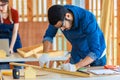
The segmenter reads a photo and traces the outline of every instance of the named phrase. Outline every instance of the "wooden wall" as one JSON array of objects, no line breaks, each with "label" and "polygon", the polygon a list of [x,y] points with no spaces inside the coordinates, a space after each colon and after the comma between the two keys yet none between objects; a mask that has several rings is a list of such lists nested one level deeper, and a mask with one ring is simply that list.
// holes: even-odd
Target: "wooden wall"
[{"label": "wooden wall", "polygon": [[39,43],[42,43],[43,36],[48,26],[48,22],[20,22],[20,24],[19,31],[22,43],[23,47],[31,46]]}]

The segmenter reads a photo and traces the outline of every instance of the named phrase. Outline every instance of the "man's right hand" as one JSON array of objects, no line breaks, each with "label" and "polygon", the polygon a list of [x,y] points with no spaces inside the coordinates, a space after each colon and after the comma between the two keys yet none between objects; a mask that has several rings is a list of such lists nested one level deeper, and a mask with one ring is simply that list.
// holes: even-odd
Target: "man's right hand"
[{"label": "man's right hand", "polygon": [[77,69],[75,64],[67,63],[66,64],[62,64],[61,67],[62,69],[67,71],[76,72]]},{"label": "man's right hand", "polygon": [[39,61],[41,67],[44,67],[45,63],[47,68],[48,66],[49,68],[49,60],[50,62],[49,54],[44,54],[46,53],[42,54],[42,56],[40,56]]}]

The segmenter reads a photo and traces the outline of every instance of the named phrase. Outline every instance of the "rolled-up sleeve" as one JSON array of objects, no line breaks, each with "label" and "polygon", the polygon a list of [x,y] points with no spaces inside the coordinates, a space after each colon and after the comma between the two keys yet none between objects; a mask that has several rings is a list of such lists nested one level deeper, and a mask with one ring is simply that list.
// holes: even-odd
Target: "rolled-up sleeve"
[{"label": "rolled-up sleeve", "polygon": [[97,53],[90,52],[87,56],[91,57],[94,61],[95,60],[98,58],[96,54]]}]

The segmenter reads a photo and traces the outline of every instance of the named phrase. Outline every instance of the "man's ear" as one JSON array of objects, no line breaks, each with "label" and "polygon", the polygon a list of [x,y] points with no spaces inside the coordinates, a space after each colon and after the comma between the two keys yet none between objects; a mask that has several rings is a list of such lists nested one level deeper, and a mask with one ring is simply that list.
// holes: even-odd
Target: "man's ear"
[{"label": "man's ear", "polygon": [[70,19],[70,13],[66,13],[65,17],[68,19]]},{"label": "man's ear", "polygon": [[69,12],[68,14],[67,12],[65,16],[67,17],[65,18],[67,18],[71,17],[70,16]]}]

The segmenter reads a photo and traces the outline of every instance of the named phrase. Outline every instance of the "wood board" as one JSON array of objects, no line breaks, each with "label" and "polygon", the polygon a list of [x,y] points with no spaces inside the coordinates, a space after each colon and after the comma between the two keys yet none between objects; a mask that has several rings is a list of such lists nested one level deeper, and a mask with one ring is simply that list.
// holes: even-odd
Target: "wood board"
[{"label": "wood board", "polygon": [[[49,53],[48,51],[49,57],[53,58],[56,57],[64,56],[64,51],[50,51]],[[42,53],[37,53],[32,55],[36,58],[38,58],[43,54],[45,54],[41,52]]]},{"label": "wood board", "polygon": [[[7,76],[12,76],[12,69],[3,69],[5,70],[1,70],[1,74],[2,74],[0,77],[1,80],[2,76],[2,75]],[[44,76],[49,74],[50,73],[44,72],[41,73],[37,68],[36,70],[36,74],[37,72],[36,76]],[[20,77],[24,77],[24,71],[25,73],[24,69],[21,69],[20,72]]]},{"label": "wood board", "polygon": [[23,57],[29,57],[33,55],[34,54],[39,53],[37,52],[42,52],[43,50],[43,45],[42,44],[38,44],[38,45],[27,47],[25,47],[17,49],[18,53]]},{"label": "wood board", "polygon": [[[27,47],[25,47],[17,49],[18,53],[23,57],[25,58],[28,57],[32,57],[30,56],[37,58],[39,58],[43,53],[44,55],[43,50],[43,45],[42,44],[38,44],[38,45]],[[66,51],[49,51],[48,53],[51,58],[64,56],[64,52]]]},{"label": "wood board", "polygon": [[39,70],[44,70],[45,71],[58,73],[63,74],[76,76],[85,77],[89,77],[93,75],[94,74],[89,73],[77,72],[72,72],[58,69],[48,68],[42,68],[39,66],[30,65],[26,64],[14,63],[10,63],[10,65],[20,66],[29,67],[27,66],[32,67]]}]

